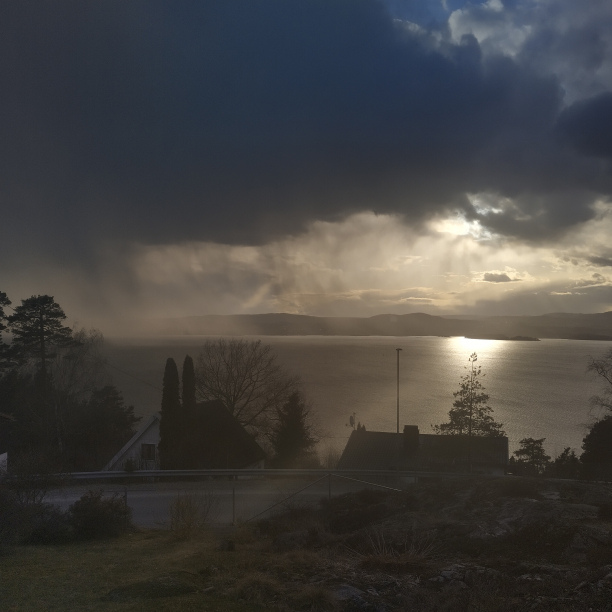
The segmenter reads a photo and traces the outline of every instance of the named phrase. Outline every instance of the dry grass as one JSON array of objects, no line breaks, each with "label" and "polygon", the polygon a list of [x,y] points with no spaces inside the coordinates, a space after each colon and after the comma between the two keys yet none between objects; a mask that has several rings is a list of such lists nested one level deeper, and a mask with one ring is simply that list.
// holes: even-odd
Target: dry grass
[{"label": "dry grass", "polygon": [[435,532],[413,533],[404,533],[399,540],[380,528],[374,528],[365,531],[357,542],[353,538],[353,546],[347,546],[348,550],[359,558],[363,566],[372,569],[400,572],[413,572],[427,567],[439,560],[442,549],[441,543],[437,541]]},{"label": "dry grass", "polygon": [[[0,609],[4,612],[80,611],[103,612],[149,612],[153,607],[157,612],[214,610],[220,612],[260,612],[263,608],[253,602],[241,602],[229,597],[220,589],[205,591],[212,583],[225,582],[234,572],[231,566],[210,576],[199,574],[192,561],[195,556],[200,555],[217,568],[221,565],[215,551],[218,545],[217,539],[211,535],[207,540],[177,542],[164,531],[145,531],[106,541],[58,546],[26,546],[16,548],[0,558]],[[155,579],[176,572],[188,572],[199,588],[199,592],[175,597],[127,599],[123,601],[107,601],[103,599],[112,589]],[[231,556],[227,555],[223,562],[232,561]]]},{"label": "dry grass", "polygon": [[206,525],[215,518],[219,503],[219,498],[209,491],[204,490],[203,492],[195,493],[178,493],[169,506],[170,521],[169,528],[176,539],[180,540],[184,540],[192,538],[200,534]]}]

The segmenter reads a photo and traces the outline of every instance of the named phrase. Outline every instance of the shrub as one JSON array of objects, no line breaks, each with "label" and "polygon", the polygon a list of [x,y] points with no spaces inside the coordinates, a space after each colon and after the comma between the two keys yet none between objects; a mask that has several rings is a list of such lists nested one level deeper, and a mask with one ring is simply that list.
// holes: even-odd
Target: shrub
[{"label": "shrub", "polygon": [[49,504],[40,504],[22,511],[22,515],[27,515],[26,520],[22,524],[21,541],[26,544],[60,544],[65,543],[73,539],[74,533],[71,527],[69,514]]},{"label": "shrub", "polygon": [[355,534],[352,540],[353,547],[346,547],[360,557],[365,568],[388,571],[403,572],[426,566],[438,559],[441,553],[441,545],[436,539],[435,531],[416,532],[405,534],[398,539],[396,535],[377,528]]},{"label": "shrub", "polygon": [[127,506],[122,498],[116,495],[104,498],[102,490],[95,491],[90,490],[69,508],[70,522],[74,530],[77,539],[91,539],[117,536],[131,528],[131,509]]},{"label": "shrub", "polygon": [[17,540],[19,523],[19,506],[15,495],[10,491],[4,488],[0,487],[0,549],[4,546],[14,544]]},{"label": "shrub", "polygon": [[213,518],[218,506],[218,498],[209,491],[205,491],[200,493],[179,493],[171,503],[169,508],[170,518],[170,530],[176,538],[182,540],[191,538],[201,531],[205,524]]},{"label": "shrub", "polygon": [[57,469],[43,451],[27,451],[16,455],[11,461],[9,473],[11,477],[8,485],[17,499],[20,506],[24,508],[41,504],[48,491],[52,488],[57,487],[60,483],[56,474]]},{"label": "shrub", "polygon": [[578,479],[580,476],[582,466],[580,460],[574,451],[570,447],[566,447],[561,454],[557,456],[555,460],[549,465],[548,475],[555,478],[570,479]]}]

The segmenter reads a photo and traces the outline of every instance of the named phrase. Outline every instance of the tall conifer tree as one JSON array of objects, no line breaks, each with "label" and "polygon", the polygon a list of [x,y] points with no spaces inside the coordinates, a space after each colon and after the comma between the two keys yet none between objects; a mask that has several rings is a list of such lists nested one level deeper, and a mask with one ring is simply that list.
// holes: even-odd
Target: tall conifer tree
[{"label": "tall conifer tree", "polygon": [[193,469],[197,464],[197,448],[196,403],[195,372],[193,359],[188,354],[184,359],[182,371],[182,400],[183,410],[182,414],[183,420],[183,450],[184,468]]},{"label": "tall conifer tree", "polygon": [[192,357],[186,354],[183,365],[182,374],[182,400],[184,408],[189,411],[195,407],[196,401],[195,374],[194,363]]},{"label": "tall conifer tree", "polygon": [[51,295],[37,295],[23,300],[21,305],[16,307],[13,314],[8,317],[9,329],[12,334],[12,347],[22,359],[34,359],[38,363],[43,389],[48,384],[47,370],[47,362],[55,356],[54,349],[73,346],[78,343],[74,339],[72,329],[62,324],[66,317],[64,312]]},{"label": "tall conifer tree", "polygon": [[161,469],[178,469],[182,467],[181,446],[183,430],[181,425],[182,409],[180,398],[180,388],[178,370],[174,359],[168,358],[166,364],[163,379],[159,451]]},{"label": "tall conifer tree", "polygon": [[276,467],[287,468],[310,467],[314,460],[312,449],[318,440],[314,436],[313,427],[310,422],[310,410],[300,393],[296,391],[290,395],[286,403],[277,412],[278,421],[271,437],[271,442],[275,452],[274,463]]}]

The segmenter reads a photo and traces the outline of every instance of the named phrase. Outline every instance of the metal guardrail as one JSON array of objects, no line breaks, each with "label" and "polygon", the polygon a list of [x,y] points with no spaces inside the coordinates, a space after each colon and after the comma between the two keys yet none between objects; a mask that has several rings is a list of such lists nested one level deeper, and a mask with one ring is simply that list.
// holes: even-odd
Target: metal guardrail
[{"label": "metal guardrail", "polygon": [[460,478],[471,477],[496,477],[496,475],[462,473],[454,472],[442,472],[382,470],[353,469],[347,470],[307,469],[274,469],[260,468],[258,469],[210,469],[188,470],[138,470],[130,472],[120,471],[76,472],[55,475],[55,477],[70,480],[98,480],[130,478],[164,478],[187,477],[240,477],[248,476],[255,477],[278,476],[286,476],[290,477],[303,476],[321,477],[330,474],[347,477],[353,476],[392,477],[456,477]]},{"label": "metal guardrail", "polygon": [[395,470],[333,470],[311,469],[209,469],[187,470],[138,470],[129,472],[120,471],[77,472],[61,474],[57,474],[58,478],[72,479],[77,480],[127,478],[161,478],[184,477],[205,477],[270,476],[323,476],[329,473],[351,475],[393,476],[415,476],[413,471],[399,472]]}]

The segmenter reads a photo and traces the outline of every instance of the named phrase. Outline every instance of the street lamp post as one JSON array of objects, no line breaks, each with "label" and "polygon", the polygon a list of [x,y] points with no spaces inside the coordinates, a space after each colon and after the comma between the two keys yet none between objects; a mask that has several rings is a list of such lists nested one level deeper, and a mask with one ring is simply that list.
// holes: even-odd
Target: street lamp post
[{"label": "street lamp post", "polygon": [[399,364],[401,347],[396,349],[397,353],[397,433],[399,434],[400,430],[399,411]]}]

